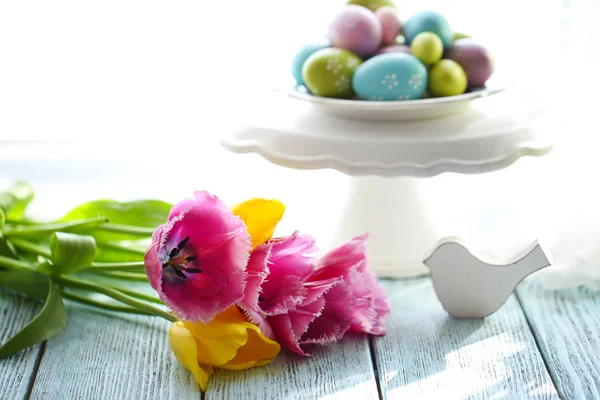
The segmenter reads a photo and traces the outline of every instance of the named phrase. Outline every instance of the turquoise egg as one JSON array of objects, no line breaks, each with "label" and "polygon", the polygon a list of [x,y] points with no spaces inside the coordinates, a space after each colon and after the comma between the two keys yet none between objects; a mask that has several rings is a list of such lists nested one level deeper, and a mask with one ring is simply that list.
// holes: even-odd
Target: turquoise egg
[{"label": "turquoise egg", "polygon": [[359,66],[354,74],[352,83],[355,93],[364,100],[381,101],[393,101],[419,99],[425,92],[428,80],[428,73],[424,65],[412,55],[403,53],[388,53],[373,57]]},{"label": "turquoise egg", "polygon": [[293,59],[291,68],[293,77],[299,85],[304,85],[302,74],[302,69],[305,62],[312,54],[324,48],[330,47],[330,44],[328,40],[323,38],[323,39],[315,41],[311,43],[307,44],[300,48]]},{"label": "turquoise egg", "polygon": [[408,45],[409,45],[418,34],[424,32],[431,32],[440,37],[445,48],[449,47],[453,41],[453,32],[448,22],[444,16],[437,12],[433,11],[423,11],[414,15],[410,18],[406,22],[403,28],[403,34]]}]

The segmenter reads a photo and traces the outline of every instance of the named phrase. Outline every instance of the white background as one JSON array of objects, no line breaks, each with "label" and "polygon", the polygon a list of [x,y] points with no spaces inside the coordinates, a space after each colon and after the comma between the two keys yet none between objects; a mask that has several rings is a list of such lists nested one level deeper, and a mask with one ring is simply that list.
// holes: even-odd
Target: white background
[{"label": "white background", "polygon": [[[36,215],[50,217],[59,215],[78,202],[100,197],[127,199],[153,196],[174,202],[198,189],[208,189],[230,203],[254,196],[279,197],[289,206],[280,234],[296,229],[313,233],[325,244],[341,211],[348,178],[334,171],[294,171],[277,167],[253,155],[241,156],[228,153],[217,144],[224,132],[222,121],[236,118],[236,111],[288,73],[289,61],[299,45],[325,33],[328,20],[345,2],[336,0],[178,1],[52,1],[0,1],[0,184],[23,178],[35,183],[39,196],[32,209]],[[597,107],[600,29],[596,20],[600,7],[597,0],[470,0],[436,1],[406,0],[396,2],[404,19],[421,9],[432,8],[445,14],[454,29],[467,32],[491,49],[502,71],[525,81],[536,81],[556,102],[556,112],[567,124],[554,154],[543,159],[522,160],[504,171],[478,176],[443,175],[428,180],[428,203],[444,234],[460,234],[488,248],[512,249],[540,235],[555,240],[554,257],[567,262],[581,250],[592,260],[600,230],[597,148],[598,142]],[[58,146],[31,140],[78,139],[78,146]],[[569,264],[572,272],[589,271],[590,266]]]}]

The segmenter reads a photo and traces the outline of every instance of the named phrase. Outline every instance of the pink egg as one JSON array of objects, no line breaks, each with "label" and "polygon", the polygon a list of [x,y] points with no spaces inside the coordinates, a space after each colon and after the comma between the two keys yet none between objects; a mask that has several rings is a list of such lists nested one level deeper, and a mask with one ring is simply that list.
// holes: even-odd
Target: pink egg
[{"label": "pink egg", "polygon": [[375,54],[376,55],[384,54],[389,53],[401,53],[412,54],[411,50],[409,46],[396,44],[395,45],[391,45],[385,46],[379,49]]},{"label": "pink egg", "polygon": [[394,44],[396,37],[401,33],[402,25],[397,13],[397,10],[393,7],[385,6],[378,9],[375,13],[381,24],[382,28],[382,42],[385,44]]},{"label": "pink egg", "polygon": [[469,38],[457,39],[446,52],[443,58],[448,58],[455,61],[461,65],[467,75],[469,87],[483,87],[494,71],[495,63],[489,51],[485,48],[477,43],[472,39]]},{"label": "pink egg", "polygon": [[350,51],[361,57],[366,57],[372,55],[380,47],[382,40],[382,26],[375,14],[365,7],[354,5],[346,5],[332,20],[329,25],[328,33],[328,37],[332,46],[338,48],[342,48]]}]

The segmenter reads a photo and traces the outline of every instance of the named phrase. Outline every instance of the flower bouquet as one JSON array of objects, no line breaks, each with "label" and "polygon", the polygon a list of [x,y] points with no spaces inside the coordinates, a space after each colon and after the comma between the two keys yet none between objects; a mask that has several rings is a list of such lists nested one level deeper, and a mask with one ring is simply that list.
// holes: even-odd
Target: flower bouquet
[{"label": "flower bouquet", "polygon": [[[25,211],[34,194],[31,186],[24,182],[19,182],[0,193],[0,285],[43,302],[44,306],[32,322],[0,346],[0,358],[4,358],[56,336],[67,325],[67,313],[63,298],[114,312],[126,312],[162,317],[172,322],[168,337],[175,357],[193,374],[203,392],[214,368],[240,370],[268,364],[284,349],[299,356],[310,356],[310,347],[340,340],[348,332],[384,335],[384,321],[391,310],[386,295],[368,266],[365,251],[366,235],[355,238],[320,257],[312,236],[295,232],[285,238],[272,235],[286,208],[277,200],[253,199],[230,207],[208,192],[200,191],[174,205],[156,200],[142,200],[125,203],[109,200],[97,200],[78,206],[56,221],[40,223],[27,218]],[[158,296],[132,290],[131,281],[148,282]]]}]

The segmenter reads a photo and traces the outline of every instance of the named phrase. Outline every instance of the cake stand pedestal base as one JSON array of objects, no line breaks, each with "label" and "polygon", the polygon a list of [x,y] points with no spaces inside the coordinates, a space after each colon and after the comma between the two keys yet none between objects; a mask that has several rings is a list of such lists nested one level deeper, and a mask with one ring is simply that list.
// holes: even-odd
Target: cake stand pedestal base
[{"label": "cake stand pedestal base", "polygon": [[389,178],[370,176],[352,178],[348,196],[332,244],[337,245],[353,237],[369,232],[371,236],[367,242],[367,251],[370,268],[380,277],[410,277],[428,274],[428,269],[423,261],[436,242],[437,236],[426,209],[420,179],[407,177]]}]

